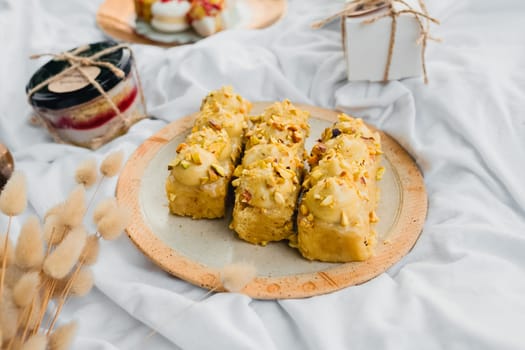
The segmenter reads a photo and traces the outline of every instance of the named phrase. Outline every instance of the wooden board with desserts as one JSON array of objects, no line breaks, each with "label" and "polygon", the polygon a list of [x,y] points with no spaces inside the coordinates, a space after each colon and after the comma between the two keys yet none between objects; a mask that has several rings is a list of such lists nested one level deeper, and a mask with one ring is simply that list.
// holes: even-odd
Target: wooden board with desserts
[{"label": "wooden board with desserts", "polygon": [[139,249],[161,267],[177,276],[202,287],[220,290],[219,269],[230,262],[248,261],[256,265],[259,274],[242,292],[256,298],[295,298],[322,294],[367,281],[383,272],[404,256],[414,245],[422,229],[427,209],[426,195],[421,174],[410,156],[388,135],[365,124],[362,120],[345,114],[306,105],[295,105],[289,101],[252,104],[228,87],[208,93],[204,99],[199,112],[171,124],[143,144],[129,160],[119,180],[116,197],[135,211],[133,222],[127,230],[129,236]]},{"label": "wooden board with desserts", "polygon": [[105,0],[97,12],[97,24],[108,36],[116,40],[137,43],[170,46],[192,43],[223,30],[232,29],[258,29],[268,27],[280,19],[285,13],[287,4],[286,0]]}]

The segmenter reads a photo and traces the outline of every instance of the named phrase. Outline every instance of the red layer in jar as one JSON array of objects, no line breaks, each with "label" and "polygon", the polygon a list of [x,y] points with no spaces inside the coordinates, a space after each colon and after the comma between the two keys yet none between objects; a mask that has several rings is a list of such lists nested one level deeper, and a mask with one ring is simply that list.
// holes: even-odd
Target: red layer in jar
[{"label": "red layer in jar", "polygon": [[[54,127],[64,129],[69,129],[86,130],[96,128],[101,126],[113,119],[117,114],[110,106],[109,110],[98,114],[94,116],[88,120],[80,120],[76,121],[70,117],[66,116],[61,117],[57,122],[52,123]],[[136,98],[138,93],[137,87],[134,87],[127,96],[124,97],[121,101],[117,103],[117,107],[122,114],[132,105]]]}]

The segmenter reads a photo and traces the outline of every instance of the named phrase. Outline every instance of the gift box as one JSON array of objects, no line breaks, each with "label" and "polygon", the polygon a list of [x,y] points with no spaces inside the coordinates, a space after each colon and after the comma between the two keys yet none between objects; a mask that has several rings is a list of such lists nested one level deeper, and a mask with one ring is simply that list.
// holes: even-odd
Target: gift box
[{"label": "gift box", "polygon": [[426,70],[424,58],[427,40],[432,38],[428,34],[430,22],[439,23],[435,19],[429,16],[423,1],[419,0],[392,0],[388,1],[370,0],[361,0],[348,3],[343,10],[314,25],[318,27],[336,18],[341,17],[343,45],[347,70],[348,81],[384,81],[423,76],[426,82]]}]

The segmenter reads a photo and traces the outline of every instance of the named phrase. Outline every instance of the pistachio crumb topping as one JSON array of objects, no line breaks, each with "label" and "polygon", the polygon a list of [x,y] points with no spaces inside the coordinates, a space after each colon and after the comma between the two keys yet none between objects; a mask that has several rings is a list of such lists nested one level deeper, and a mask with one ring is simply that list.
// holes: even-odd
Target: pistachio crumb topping
[{"label": "pistachio crumb topping", "polygon": [[300,206],[300,213],[303,215],[307,215],[308,213],[308,207],[307,209],[306,205],[302,204]]},{"label": "pistachio crumb topping", "polygon": [[200,154],[197,152],[193,152],[191,155],[192,160],[195,164],[200,165],[202,164],[201,157],[200,159]]},{"label": "pistachio crumb topping", "polygon": [[175,159],[171,161],[168,165],[168,170],[171,170],[177,166],[181,161],[180,159],[176,158]]},{"label": "pistachio crumb topping", "polygon": [[211,164],[211,168],[219,175],[222,177],[226,176],[226,174],[225,169],[221,166],[217,164]]},{"label": "pistachio crumb topping", "polygon": [[187,147],[189,146],[185,143],[181,143],[177,146],[176,151],[178,153],[179,153]]},{"label": "pistachio crumb topping", "polygon": [[334,203],[334,199],[333,195],[328,195],[321,201],[320,205],[323,206],[329,206],[333,204]]},{"label": "pistachio crumb topping", "polygon": [[376,175],[376,179],[377,181],[381,180],[384,174],[385,170],[385,168],[381,166],[381,167],[378,168]]},{"label": "pistachio crumb topping", "polygon": [[341,225],[345,227],[349,226],[349,220],[345,212],[343,211],[341,211]]},{"label": "pistachio crumb topping", "polygon": [[278,192],[275,192],[274,195],[274,199],[276,203],[281,205],[285,203],[285,200],[282,194]]},{"label": "pistachio crumb topping", "polygon": [[180,165],[181,165],[183,169],[188,169],[190,166],[190,162],[185,159],[180,161]]}]

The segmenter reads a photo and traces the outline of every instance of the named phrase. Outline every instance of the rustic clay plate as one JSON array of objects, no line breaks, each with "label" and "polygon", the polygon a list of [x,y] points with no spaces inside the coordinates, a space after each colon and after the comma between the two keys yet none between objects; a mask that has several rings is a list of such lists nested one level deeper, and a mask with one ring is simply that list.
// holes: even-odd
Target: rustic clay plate
[{"label": "rustic clay plate", "polygon": [[[138,248],[155,263],[173,275],[204,288],[220,290],[219,269],[232,262],[252,262],[257,268],[258,276],[241,291],[252,297],[260,299],[299,298],[322,294],[367,281],[383,272],[407,254],[415,243],[423,227],[427,209],[427,199],[422,177],[414,161],[398,143],[385,133],[381,133],[384,155],[382,164],[386,169],[384,177],[380,182],[381,198],[377,212],[380,220],[376,228],[379,238],[375,256],[367,261],[341,264],[308,261],[284,242],[271,243],[264,247],[252,245],[240,240],[228,227],[231,218],[212,220],[194,220],[169,214],[168,205],[164,190],[165,180],[168,174],[167,165],[174,156],[177,145],[183,141],[194,121],[194,114],[170,124],[143,143],[129,159],[120,177],[117,188],[117,197],[120,203],[133,209],[133,219],[127,230],[128,235]],[[297,106],[311,112],[311,135],[307,142],[307,149],[310,149],[323,130],[336,120],[338,112],[305,105]],[[254,103],[253,114],[261,112],[270,103]]]},{"label": "rustic clay plate", "polygon": [[[164,35],[161,33],[154,33],[148,30],[145,26],[140,24],[139,31],[142,35],[137,32],[136,27],[134,4],[133,0],[105,0],[103,4],[99,7],[96,18],[97,24],[106,35],[115,40],[133,43],[157,45],[162,46],[174,46],[194,42],[203,38],[195,34],[187,33],[182,35],[178,34],[179,41],[175,40],[168,35]],[[260,29],[265,28],[277,22],[285,14],[287,6],[287,0],[243,0],[247,9],[250,14],[250,20],[242,24],[242,27],[246,29]]]}]

